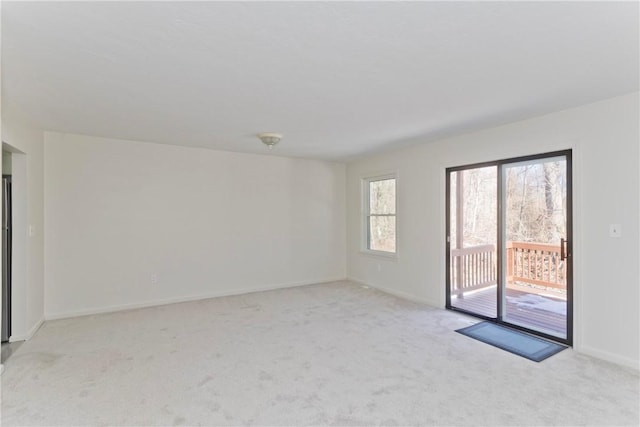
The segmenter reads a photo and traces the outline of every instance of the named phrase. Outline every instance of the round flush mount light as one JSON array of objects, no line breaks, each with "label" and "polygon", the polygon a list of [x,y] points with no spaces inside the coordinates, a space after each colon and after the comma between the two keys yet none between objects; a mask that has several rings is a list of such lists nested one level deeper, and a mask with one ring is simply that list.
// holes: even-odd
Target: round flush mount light
[{"label": "round flush mount light", "polygon": [[268,133],[262,133],[258,134],[258,138],[270,149],[281,140],[283,136],[282,134],[274,133],[266,132]]}]

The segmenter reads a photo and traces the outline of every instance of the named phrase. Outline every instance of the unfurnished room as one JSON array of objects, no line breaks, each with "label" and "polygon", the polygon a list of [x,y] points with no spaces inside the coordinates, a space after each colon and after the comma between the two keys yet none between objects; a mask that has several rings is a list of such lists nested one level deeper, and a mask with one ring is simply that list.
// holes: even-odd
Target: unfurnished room
[{"label": "unfurnished room", "polygon": [[640,422],[640,10],[639,2],[422,1],[410,2],[1,1],[2,271],[1,314],[0,421],[3,426],[328,426],[638,426]]}]

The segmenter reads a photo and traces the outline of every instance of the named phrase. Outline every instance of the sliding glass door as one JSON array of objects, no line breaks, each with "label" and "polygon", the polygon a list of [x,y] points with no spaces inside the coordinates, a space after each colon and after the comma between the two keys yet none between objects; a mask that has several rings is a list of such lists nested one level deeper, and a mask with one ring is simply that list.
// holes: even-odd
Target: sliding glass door
[{"label": "sliding glass door", "polygon": [[572,308],[571,185],[571,151],[564,151],[447,169],[447,308],[462,311],[486,319],[505,324],[571,345]]}]

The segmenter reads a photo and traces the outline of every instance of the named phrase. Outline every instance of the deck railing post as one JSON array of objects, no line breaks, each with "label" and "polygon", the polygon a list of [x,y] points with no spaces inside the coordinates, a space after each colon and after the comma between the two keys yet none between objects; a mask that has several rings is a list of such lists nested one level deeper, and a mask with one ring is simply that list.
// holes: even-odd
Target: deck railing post
[{"label": "deck railing post", "polygon": [[511,282],[513,280],[514,272],[514,265],[513,242],[509,241],[506,244],[506,278],[507,282]]}]

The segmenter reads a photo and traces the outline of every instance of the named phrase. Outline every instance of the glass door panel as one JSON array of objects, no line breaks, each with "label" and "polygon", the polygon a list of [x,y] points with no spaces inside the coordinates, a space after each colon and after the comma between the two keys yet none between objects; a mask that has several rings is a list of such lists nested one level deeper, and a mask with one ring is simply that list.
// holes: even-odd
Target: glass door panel
[{"label": "glass door panel", "polygon": [[559,338],[567,340],[567,314],[568,310],[567,277],[567,172],[567,160],[565,156],[558,156],[501,164],[502,194],[503,266],[502,279],[502,321]]},{"label": "glass door panel", "polygon": [[448,214],[449,222],[448,243],[449,247],[448,296],[447,306],[490,318],[497,318],[497,199],[497,165],[482,167],[453,171],[448,174],[448,193],[449,199]]}]

